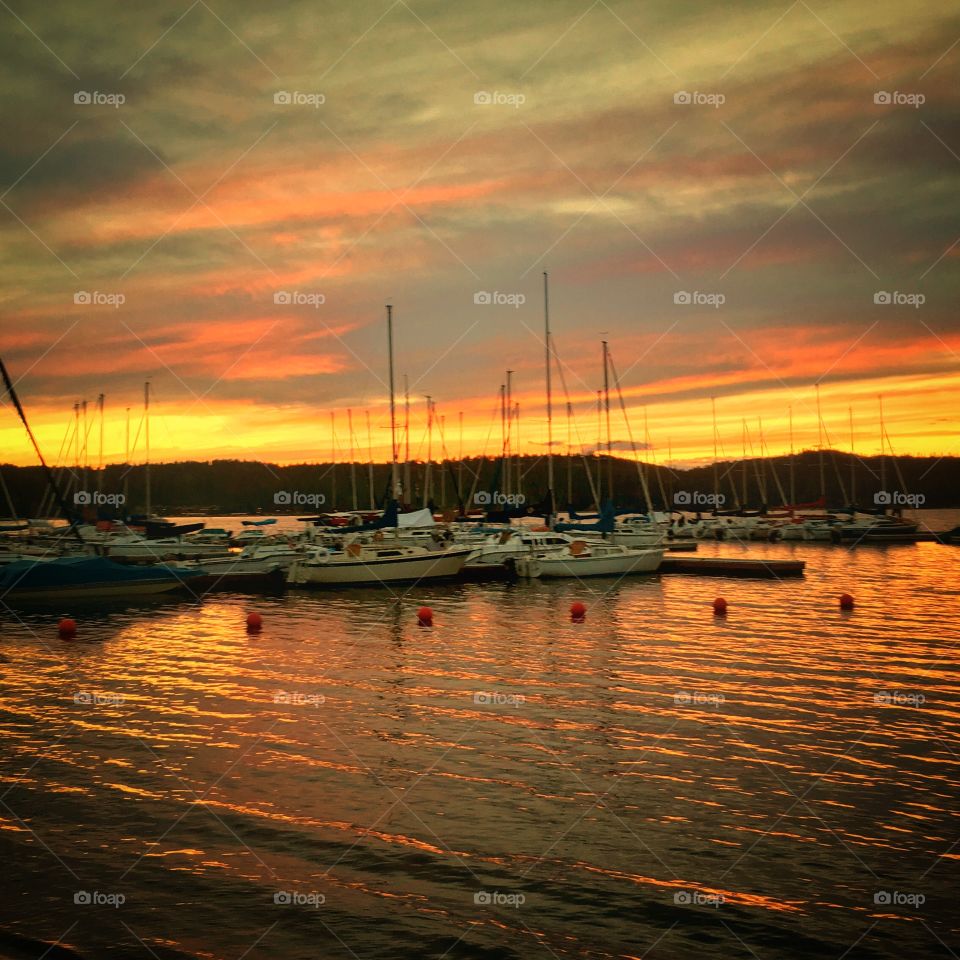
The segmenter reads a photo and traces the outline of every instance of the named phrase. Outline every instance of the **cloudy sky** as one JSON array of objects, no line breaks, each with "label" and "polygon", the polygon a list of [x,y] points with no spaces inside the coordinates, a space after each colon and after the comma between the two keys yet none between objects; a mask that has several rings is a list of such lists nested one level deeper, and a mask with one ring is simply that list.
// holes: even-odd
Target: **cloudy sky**
[{"label": "cloudy sky", "polygon": [[[689,462],[712,453],[711,397],[715,397],[725,453],[739,452],[745,419],[753,448],[786,449],[791,407],[797,447],[817,444],[814,385],[819,383],[827,437],[848,447],[851,407],[859,452],[879,450],[878,394],[896,452],[960,453],[955,426],[960,384],[960,331],[956,311],[960,254],[960,18],[942,3],[808,2],[725,5],[608,0],[462,4],[399,0],[271,5],[243,0],[129,5],[0,3],[4,120],[0,159],[0,349],[51,461],[68,435],[75,402],[105,394],[106,458],[123,459],[127,407],[136,433],[145,379],[154,388],[153,454],[156,459],[239,457],[294,461],[329,458],[331,410],[341,456],[348,446],[347,409],[364,452],[368,410],[377,457],[388,456],[384,304],[395,304],[397,373],[408,376],[413,405],[412,450],[422,451],[426,394],[434,397],[452,455],[459,451],[459,413],[471,453],[498,447],[497,390],[511,368],[523,451],[544,452],[543,270],[549,271],[551,315],[562,376],[555,376],[558,440],[567,444],[566,402],[572,403],[574,445],[594,444],[602,339],[609,340],[631,422],[612,417],[618,446],[650,439],[660,459]],[[7,404],[0,423],[0,460],[33,462],[21,428]]]}]

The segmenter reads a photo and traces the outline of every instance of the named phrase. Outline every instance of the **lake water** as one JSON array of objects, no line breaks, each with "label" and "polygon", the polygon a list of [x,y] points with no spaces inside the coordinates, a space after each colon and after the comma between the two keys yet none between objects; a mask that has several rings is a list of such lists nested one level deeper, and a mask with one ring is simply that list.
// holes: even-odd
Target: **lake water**
[{"label": "lake water", "polygon": [[[806,558],[807,577],[782,583],[669,575],[583,583],[474,583],[247,598],[230,595],[81,617],[76,641],[58,640],[55,615],[2,612],[0,842],[6,876],[0,906],[0,955],[40,958],[51,942],[83,957],[324,958],[848,958],[950,957],[960,949],[956,904],[958,863],[960,548],[927,543],[907,547],[751,544],[746,556]],[[264,616],[262,633],[247,634],[244,616],[254,608]],[[736,545],[707,544],[700,554],[744,555]],[[418,627],[415,610],[423,603],[434,609],[434,626]],[[730,603],[726,618],[714,618],[710,602],[720,594]],[[570,622],[573,600],[587,603],[585,622]],[[853,613],[837,609],[843,591],[856,597]]]}]

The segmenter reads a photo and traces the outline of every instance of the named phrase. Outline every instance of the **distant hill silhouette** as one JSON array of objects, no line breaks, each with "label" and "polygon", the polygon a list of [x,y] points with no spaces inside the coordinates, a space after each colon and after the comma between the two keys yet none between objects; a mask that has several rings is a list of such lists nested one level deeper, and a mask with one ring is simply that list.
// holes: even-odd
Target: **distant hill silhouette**
[{"label": "distant hill silhouette", "polygon": [[[152,510],[157,513],[248,513],[309,515],[331,509],[349,509],[354,505],[350,463],[310,463],[282,466],[254,461],[216,460],[155,464],[151,466]],[[909,457],[859,458],[837,451],[824,451],[823,474],[829,506],[838,507],[851,503],[851,484],[858,504],[873,508],[878,495],[921,498],[924,507],[960,507],[960,457]],[[732,461],[682,470],[641,464],[656,509],[676,504],[676,494],[690,494],[688,509],[696,509],[714,490],[715,473],[726,509],[745,504],[752,509],[762,505],[761,487],[766,486],[766,504],[773,507],[790,500],[790,457],[783,456],[745,461]],[[594,501],[584,464],[585,458],[602,499],[607,497],[608,474],[612,472],[615,504],[622,509],[644,509],[644,499],[636,463],[622,458],[554,456],[556,503],[561,510],[567,506],[568,476],[575,508],[589,510]],[[496,458],[471,458],[464,461],[462,497],[495,491],[523,494],[530,503],[545,496],[548,470],[544,456],[515,458],[511,474],[522,479],[507,492],[498,478],[502,476]],[[102,472],[58,469],[58,481],[71,506],[78,492],[114,495],[126,491],[128,512],[137,513],[145,508],[144,466],[110,465]],[[58,510],[52,506],[40,468],[4,465],[0,470],[18,517],[55,516]],[[820,496],[820,454],[806,450],[793,458],[793,484],[796,502],[813,502]],[[432,465],[432,504],[438,508],[457,508],[456,484],[461,471],[456,460]],[[369,465],[359,462],[354,467],[359,508],[370,507]],[[416,463],[411,466],[412,488],[405,497],[409,504],[422,504],[425,464]],[[374,499],[381,504],[389,482],[389,464],[373,466]],[[9,506],[2,505],[0,514],[10,514]]]}]

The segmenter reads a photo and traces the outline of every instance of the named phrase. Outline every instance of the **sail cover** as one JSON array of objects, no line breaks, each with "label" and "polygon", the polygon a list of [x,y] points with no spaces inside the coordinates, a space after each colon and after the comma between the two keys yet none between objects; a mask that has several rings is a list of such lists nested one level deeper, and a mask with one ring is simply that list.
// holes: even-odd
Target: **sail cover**
[{"label": "sail cover", "polygon": [[408,513],[400,514],[397,519],[397,526],[401,528],[420,527],[427,527],[436,525],[436,522],[430,509],[425,508],[420,510]]}]

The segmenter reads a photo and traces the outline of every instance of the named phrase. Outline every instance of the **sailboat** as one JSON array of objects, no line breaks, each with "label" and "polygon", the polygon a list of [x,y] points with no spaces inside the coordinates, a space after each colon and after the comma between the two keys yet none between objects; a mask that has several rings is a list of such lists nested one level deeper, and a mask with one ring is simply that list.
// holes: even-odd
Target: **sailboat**
[{"label": "sailboat", "polygon": [[470,547],[450,547],[435,551],[422,547],[348,542],[340,549],[316,547],[308,551],[304,558],[294,561],[287,574],[288,584],[301,586],[316,585],[383,585],[394,582],[435,580],[456,577],[460,573],[472,551]]},{"label": "sailboat", "polygon": [[660,567],[663,557],[663,548],[634,549],[618,544],[575,540],[564,549],[556,549],[537,555],[520,558],[515,561],[515,569],[519,576],[530,578],[579,578],[593,576],[615,576],[639,573],[653,573]]},{"label": "sailboat", "polygon": [[[436,544],[437,549],[389,542],[389,527],[384,523],[375,530],[373,543],[361,543],[358,533],[350,534],[342,540],[339,546],[316,546],[307,552],[303,558],[295,560],[286,573],[290,585],[384,585],[395,582],[410,581],[420,582],[455,577],[461,572],[472,550],[469,546],[453,547]],[[398,461],[397,454],[392,305],[387,304],[387,318],[391,436],[391,462],[389,502],[383,518],[397,528]]]}]

